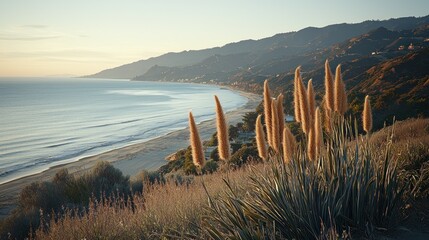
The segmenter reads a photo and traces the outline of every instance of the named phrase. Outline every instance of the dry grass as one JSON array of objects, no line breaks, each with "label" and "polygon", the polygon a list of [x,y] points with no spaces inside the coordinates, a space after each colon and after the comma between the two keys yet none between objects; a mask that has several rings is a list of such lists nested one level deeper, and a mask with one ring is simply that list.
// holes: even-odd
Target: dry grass
[{"label": "dry grass", "polygon": [[[415,198],[425,198],[429,197],[429,119],[411,119],[395,123],[393,140],[392,156],[395,161],[397,161],[399,168],[401,171],[400,175],[406,185],[407,196]],[[374,148],[384,147],[388,134],[392,127],[390,126],[380,130],[371,136],[371,143]]]},{"label": "dry grass", "polygon": [[[220,198],[227,188],[222,179],[228,179],[234,190],[241,188],[241,192],[234,192],[238,196],[245,196],[246,189],[250,190],[249,177],[254,175],[255,171],[260,173],[265,171],[269,164],[250,165],[229,173],[216,172],[210,175],[198,176],[189,184],[177,185],[174,181],[169,181],[163,184],[144,185],[143,195],[133,195],[133,204],[124,201],[121,197],[111,198],[103,202],[92,202],[90,209],[86,213],[79,215],[74,215],[69,211],[57,220],[49,223],[49,231],[38,230],[34,238],[40,239],[159,239],[163,237],[172,238],[198,238],[203,239],[207,237],[200,230],[205,211],[204,210],[208,205],[208,196],[205,191],[202,182],[206,186],[210,196],[214,198]],[[429,119],[413,119],[396,123],[392,149],[394,158],[403,162],[402,167],[413,162],[412,157],[407,149],[421,145],[429,147]],[[383,147],[386,143],[390,127],[375,133],[371,136],[371,145],[377,148]]]},{"label": "dry grass", "polygon": [[[102,202],[96,202],[92,201],[90,207],[85,212],[78,215],[68,211],[57,219],[45,224],[45,230],[49,227],[49,231],[44,231],[40,228],[35,234],[34,239],[159,239],[163,237],[182,238],[193,236],[200,236],[200,226],[204,208],[208,206],[208,197],[203,186],[203,181],[209,194],[215,197],[226,189],[222,179],[227,179],[234,185],[246,186],[248,178],[251,172],[249,166],[229,173],[219,173],[195,177],[193,183],[180,185],[172,181],[168,181],[163,184],[143,185],[148,187],[144,190],[142,195],[133,195],[133,203],[124,201],[122,197],[107,198]],[[256,168],[263,168],[262,164],[252,166]]]}]

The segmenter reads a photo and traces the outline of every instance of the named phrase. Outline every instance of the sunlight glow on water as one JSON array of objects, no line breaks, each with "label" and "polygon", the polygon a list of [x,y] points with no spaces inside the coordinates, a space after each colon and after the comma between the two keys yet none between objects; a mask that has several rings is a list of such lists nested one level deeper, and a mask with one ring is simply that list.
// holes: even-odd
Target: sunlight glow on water
[{"label": "sunlight glow on water", "polygon": [[214,107],[213,94],[218,95],[226,112],[247,103],[247,99],[228,90],[213,86],[190,84],[172,83],[140,82],[120,80],[70,79],[65,78],[49,79],[34,78],[18,79],[0,78],[0,184],[32,173],[43,171],[50,167],[67,162],[75,161],[85,156],[92,155],[131,144],[144,141],[164,135],[172,131],[186,127],[188,112],[191,108],[197,121],[203,121],[214,117]]}]

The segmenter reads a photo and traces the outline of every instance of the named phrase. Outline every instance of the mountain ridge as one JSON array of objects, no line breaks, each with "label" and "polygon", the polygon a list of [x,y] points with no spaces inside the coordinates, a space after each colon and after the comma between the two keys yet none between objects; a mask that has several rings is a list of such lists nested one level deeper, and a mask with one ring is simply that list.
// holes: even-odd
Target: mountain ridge
[{"label": "mountain ridge", "polygon": [[376,28],[382,26],[392,30],[404,29],[411,28],[422,23],[429,23],[429,15],[422,17],[408,17],[385,20],[373,20],[349,24],[345,23],[329,25],[321,28],[312,27],[308,27],[295,32],[281,33],[268,37],[256,40],[249,39],[226,44],[221,47],[215,47],[206,49],[167,53],[159,56],[126,64],[113,68],[104,70],[95,74],[84,76],[94,78],[122,78],[129,79],[138,78],[146,73],[149,69],[155,65],[169,67],[184,67],[196,64],[214,55],[224,55],[244,53],[264,53],[276,51],[277,56],[291,56],[326,47],[335,43],[341,42],[353,36],[357,36]]}]

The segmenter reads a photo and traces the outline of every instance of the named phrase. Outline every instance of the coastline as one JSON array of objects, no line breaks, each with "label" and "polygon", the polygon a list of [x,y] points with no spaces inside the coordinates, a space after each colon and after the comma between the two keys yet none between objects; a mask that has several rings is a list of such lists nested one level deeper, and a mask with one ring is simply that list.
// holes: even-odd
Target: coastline
[{"label": "coastline", "polygon": [[[91,156],[82,158],[77,161],[53,167],[45,171],[11,181],[0,185],[0,220],[8,215],[13,207],[20,191],[24,187],[34,182],[50,180],[56,173],[59,169],[66,168],[70,173],[81,174],[91,169],[100,160],[111,162],[113,166],[121,170],[123,174],[132,176],[143,170],[155,170],[168,162],[165,159],[166,156],[188,146],[188,128],[174,131],[162,136],[141,143],[137,143]],[[226,113],[228,124],[235,124],[241,121],[242,117],[246,112],[253,111],[260,102],[262,98],[256,94],[241,91],[227,87],[228,89],[237,93],[247,98],[247,103],[236,109]],[[202,140],[208,140],[215,131],[215,119],[211,119],[198,124],[200,135]]]}]

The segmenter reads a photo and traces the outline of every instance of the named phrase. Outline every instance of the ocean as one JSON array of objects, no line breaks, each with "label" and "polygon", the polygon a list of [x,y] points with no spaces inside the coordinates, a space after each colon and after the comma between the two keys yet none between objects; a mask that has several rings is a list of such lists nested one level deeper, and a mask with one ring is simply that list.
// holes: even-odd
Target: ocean
[{"label": "ocean", "polygon": [[0,184],[25,176],[44,171],[50,167],[74,161],[84,157],[93,155],[132,144],[146,141],[186,127],[188,123],[188,112],[192,110],[197,122],[214,118],[214,94],[218,96],[225,111],[230,111],[243,105],[248,101],[245,97],[226,89],[215,86],[180,83],[145,82],[124,80],[61,78],[0,78]]}]

